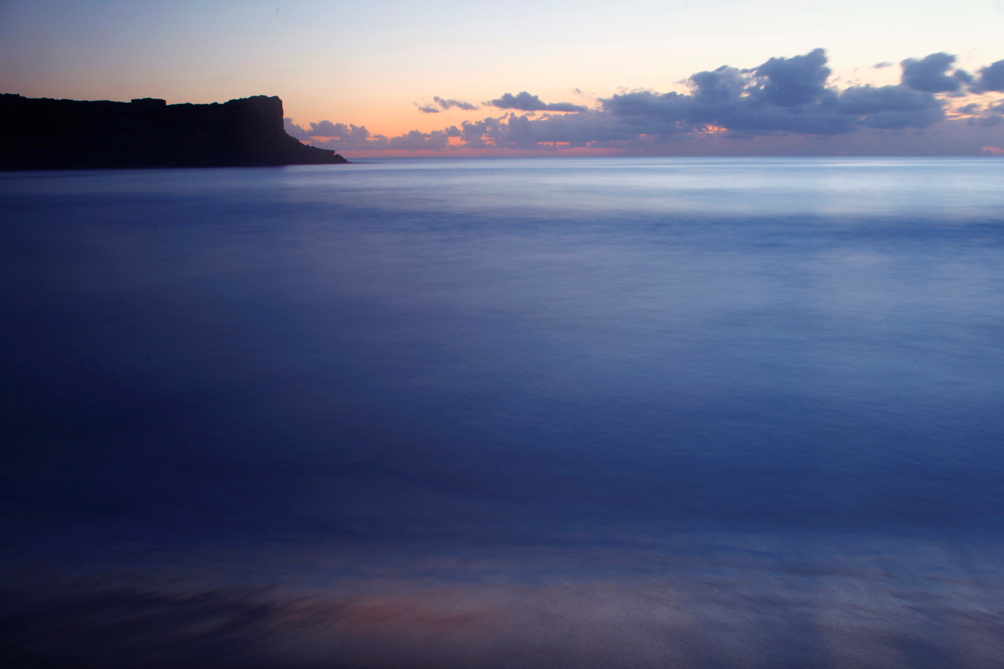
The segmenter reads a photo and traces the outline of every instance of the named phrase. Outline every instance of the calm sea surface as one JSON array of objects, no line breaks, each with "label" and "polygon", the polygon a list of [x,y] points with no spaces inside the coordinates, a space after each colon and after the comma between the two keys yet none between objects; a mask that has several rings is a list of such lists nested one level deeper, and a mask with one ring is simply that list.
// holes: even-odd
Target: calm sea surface
[{"label": "calm sea surface", "polygon": [[405,161],[317,167],[0,174],[0,401],[0,590],[0,655],[6,666],[463,667],[1001,667],[1004,659],[1004,161],[989,159],[543,159]]}]

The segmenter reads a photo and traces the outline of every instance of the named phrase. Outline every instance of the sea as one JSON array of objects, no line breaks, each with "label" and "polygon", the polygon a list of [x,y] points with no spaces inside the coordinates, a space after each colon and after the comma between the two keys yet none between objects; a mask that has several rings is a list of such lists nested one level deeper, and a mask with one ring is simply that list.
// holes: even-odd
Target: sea
[{"label": "sea", "polygon": [[342,166],[0,173],[0,594],[0,664],[6,667],[259,667],[356,669],[1004,667],[1004,160],[912,158],[615,158],[369,160]]}]

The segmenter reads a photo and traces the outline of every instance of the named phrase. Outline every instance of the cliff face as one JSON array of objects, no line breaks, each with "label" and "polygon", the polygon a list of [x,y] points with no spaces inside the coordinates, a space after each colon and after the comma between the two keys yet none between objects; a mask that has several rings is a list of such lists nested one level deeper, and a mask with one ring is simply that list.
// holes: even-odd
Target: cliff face
[{"label": "cliff face", "polygon": [[282,102],[278,97],[260,96],[204,105],[182,104],[168,105],[162,100],[146,99],[123,102],[34,99],[6,94],[0,96],[0,170],[239,166],[347,163],[345,159],[331,151],[306,146],[284,132]]}]

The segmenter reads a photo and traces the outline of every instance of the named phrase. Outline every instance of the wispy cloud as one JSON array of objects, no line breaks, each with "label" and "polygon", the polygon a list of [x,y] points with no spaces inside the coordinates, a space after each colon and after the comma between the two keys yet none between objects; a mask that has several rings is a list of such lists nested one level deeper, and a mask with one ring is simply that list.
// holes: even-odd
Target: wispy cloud
[{"label": "wispy cloud", "polygon": [[446,99],[436,96],[433,99],[435,104],[423,104],[415,103],[421,113],[432,114],[456,108],[461,110],[470,111],[476,110],[480,108],[479,106],[465,101],[452,99]]},{"label": "wispy cloud", "polygon": [[433,99],[442,109],[447,110],[453,108],[470,111],[479,109],[479,106],[468,102],[450,99],[444,99],[437,96]]}]

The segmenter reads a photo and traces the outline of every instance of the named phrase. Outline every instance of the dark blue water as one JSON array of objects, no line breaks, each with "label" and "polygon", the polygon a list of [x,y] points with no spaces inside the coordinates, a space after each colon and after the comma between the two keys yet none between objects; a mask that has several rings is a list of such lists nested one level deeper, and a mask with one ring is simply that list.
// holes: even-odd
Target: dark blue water
[{"label": "dark blue water", "polygon": [[2,326],[2,588],[0,650],[17,666],[157,666],[506,667],[1001,666],[1004,640],[1004,162],[991,160],[584,159],[580,160],[412,161],[334,167],[0,174]]}]

